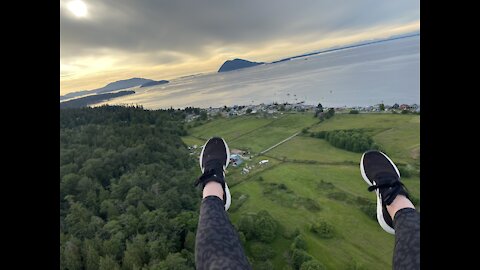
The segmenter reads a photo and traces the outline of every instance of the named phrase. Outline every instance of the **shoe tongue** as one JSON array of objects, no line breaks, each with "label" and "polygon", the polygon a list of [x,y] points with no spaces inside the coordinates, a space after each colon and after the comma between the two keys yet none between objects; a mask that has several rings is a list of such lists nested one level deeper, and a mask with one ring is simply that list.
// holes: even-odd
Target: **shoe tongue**
[{"label": "shoe tongue", "polygon": [[379,191],[382,196],[382,199],[385,205],[390,205],[398,194],[402,194],[408,196],[408,193],[404,190],[402,185],[399,180],[398,174],[389,172],[383,172],[377,174],[375,178],[376,184],[380,186]]},{"label": "shoe tongue", "polygon": [[375,175],[375,178],[374,178],[377,185],[381,185],[396,182],[394,181],[398,180],[398,176],[396,173],[388,172],[380,172]]},{"label": "shoe tongue", "polygon": [[203,174],[195,181],[194,185],[196,186],[201,183],[203,184],[203,188],[209,181],[215,181],[221,183],[223,187],[224,185],[223,165],[221,161],[217,160],[210,160],[205,163],[205,168]]},{"label": "shoe tongue", "polygon": [[205,171],[215,170],[213,171],[217,172],[222,171],[223,169],[223,165],[221,161],[217,159],[214,159],[207,161],[205,165]]}]

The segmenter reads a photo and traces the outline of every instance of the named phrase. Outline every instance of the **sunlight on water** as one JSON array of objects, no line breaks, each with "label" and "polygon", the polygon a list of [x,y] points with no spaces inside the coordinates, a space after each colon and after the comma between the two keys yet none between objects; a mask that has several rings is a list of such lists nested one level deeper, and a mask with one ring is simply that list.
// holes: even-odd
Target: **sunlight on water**
[{"label": "sunlight on water", "polygon": [[385,104],[404,103],[411,104],[415,103],[420,104],[420,36],[411,37],[316,55],[273,64],[267,64],[250,68],[223,73],[204,74],[171,80],[169,84],[135,89],[136,94],[122,97],[99,104],[137,104],[149,109],[167,108],[171,107],[180,108],[188,106],[203,107],[214,107],[279,102],[297,102],[304,101],[308,104],[316,104],[320,102],[326,107],[357,106],[364,106],[377,104],[383,101]]}]

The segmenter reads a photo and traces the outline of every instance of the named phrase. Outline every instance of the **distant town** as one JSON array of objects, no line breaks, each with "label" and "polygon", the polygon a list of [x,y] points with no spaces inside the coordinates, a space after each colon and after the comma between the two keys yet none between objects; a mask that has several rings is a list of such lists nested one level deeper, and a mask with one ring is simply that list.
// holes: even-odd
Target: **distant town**
[{"label": "distant town", "polygon": [[[310,105],[302,102],[296,103],[278,103],[274,103],[266,104],[262,103],[257,105],[240,105],[226,106],[215,108],[211,107],[202,109],[190,110],[186,110],[188,113],[185,120],[186,122],[190,122],[198,118],[205,117],[211,118],[220,117],[233,117],[251,114],[261,115],[265,116],[278,114],[282,114],[285,112],[311,112],[326,111],[332,107],[324,107],[320,104],[316,105]],[[375,112],[382,113],[411,113],[420,114],[420,105],[416,104],[398,104],[388,105],[380,103],[375,105],[367,106],[341,107],[333,107],[335,113],[349,113],[353,114],[358,113],[371,113]]]},{"label": "distant town", "polygon": [[[233,118],[244,115],[254,115],[257,117],[267,117],[276,118],[285,113],[306,112],[311,112],[322,121],[324,118],[328,118],[335,114],[383,113],[404,114],[420,114],[420,106],[417,104],[400,104],[386,105],[382,103],[370,106],[340,107],[325,107],[321,104],[313,105],[308,105],[302,102],[294,104],[284,103],[275,103],[243,106],[245,105],[224,106],[217,108],[201,108],[189,107],[185,108],[186,116],[185,120],[187,123],[192,122],[189,126],[194,127],[203,123],[209,119],[221,118]],[[244,175],[248,174],[257,167],[269,166],[269,160],[265,159],[251,163],[258,153],[252,153],[248,150],[236,149],[231,149],[230,161],[233,167],[241,167],[240,173]],[[193,144],[187,146],[191,156],[198,156],[204,145]],[[261,154],[299,134],[299,132],[288,138],[260,153]]]}]

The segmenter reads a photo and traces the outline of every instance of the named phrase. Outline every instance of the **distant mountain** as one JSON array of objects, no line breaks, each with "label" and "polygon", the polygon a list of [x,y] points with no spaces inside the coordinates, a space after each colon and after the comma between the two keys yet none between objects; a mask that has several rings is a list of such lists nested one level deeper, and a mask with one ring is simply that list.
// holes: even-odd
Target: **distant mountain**
[{"label": "distant mountain", "polygon": [[136,86],[139,86],[149,82],[154,82],[154,80],[141,78],[130,78],[132,79],[121,80],[107,84],[107,85],[101,88],[90,90],[80,91],[67,94],[63,96],[60,96],[60,100],[70,99],[70,98],[87,95],[88,94],[99,94],[112,91],[119,90]]},{"label": "distant mountain", "polygon": [[219,72],[225,72],[234,70],[239,69],[246,68],[262,64],[265,64],[262,62],[252,62],[247,60],[239,59],[238,58],[233,60],[228,60],[222,65],[218,71]]},{"label": "distant mountain", "polygon": [[60,102],[60,109],[71,108],[78,108],[83,107],[104,101],[114,98],[126,95],[134,94],[135,92],[130,90],[128,91],[120,91],[116,93],[110,93],[91,95],[85,97],[81,97],[76,99]]},{"label": "distant mountain", "polygon": [[159,81],[152,81],[145,83],[140,86],[140,88],[147,87],[151,86],[165,84],[170,82],[167,80],[161,80]]},{"label": "distant mountain", "polygon": [[103,93],[111,91],[123,89],[132,87],[142,85],[149,82],[153,82],[154,81],[150,79],[138,78],[130,78],[132,79],[121,80],[114,82],[108,84],[104,87],[94,90],[97,94]]}]

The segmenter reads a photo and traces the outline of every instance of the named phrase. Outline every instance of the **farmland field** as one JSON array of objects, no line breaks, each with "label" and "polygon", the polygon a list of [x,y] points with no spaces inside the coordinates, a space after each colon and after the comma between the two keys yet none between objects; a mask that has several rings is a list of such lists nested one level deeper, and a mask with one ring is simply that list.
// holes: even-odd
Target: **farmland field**
[{"label": "farmland field", "polygon": [[[300,133],[306,127],[311,132],[353,129],[364,129],[371,137],[394,161],[409,169],[410,175],[401,178],[415,199],[416,207],[420,210],[420,180],[419,176],[420,162],[420,115],[370,114],[338,114],[331,118],[320,123],[311,113],[286,113],[264,118],[252,115],[227,119],[223,118],[217,119],[189,130],[189,135],[183,138],[187,145],[200,145],[211,136],[223,136],[232,149],[240,149],[249,152],[249,157],[238,167],[228,167],[227,182],[231,183],[232,203],[229,213],[233,224],[237,226],[243,216],[265,210],[278,222],[280,229],[274,241],[268,244],[275,254],[269,261],[273,265],[273,269],[290,269],[285,255],[293,241],[287,236],[297,228],[307,243],[306,252],[329,269],[391,269],[394,243],[394,236],[383,231],[376,221],[364,211],[363,206],[375,202],[375,194],[367,191],[367,186],[360,174],[359,165],[361,154],[334,147],[325,140],[308,136],[310,133]],[[321,221],[330,224],[334,231],[333,237],[326,239],[320,237],[309,229],[311,225]],[[259,153],[298,132],[301,134],[263,154]],[[254,267],[261,262],[253,260],[250,250],[253,240],[248,240],[245,247]],[[258,161],[266,159],[270,161],[266,164],[259,166]],[[240,201],[234,200],[244,194],[248,199]],[[249,168],[249,174],[240,173],[242,168]]]}]

